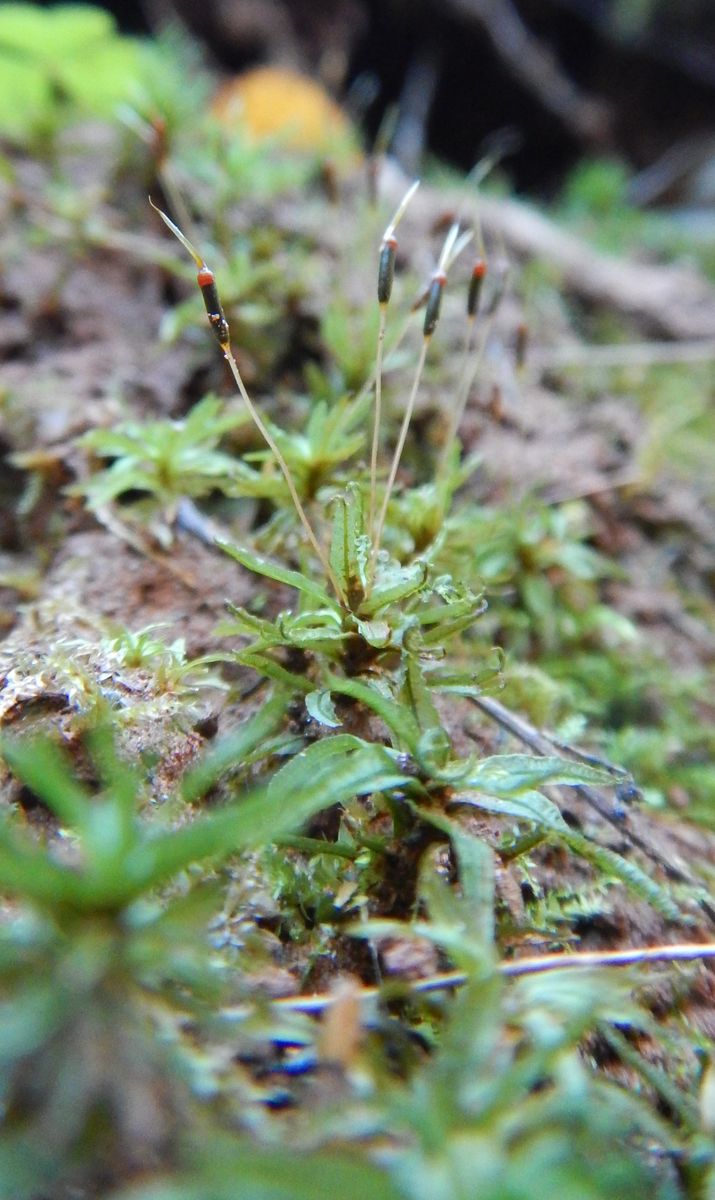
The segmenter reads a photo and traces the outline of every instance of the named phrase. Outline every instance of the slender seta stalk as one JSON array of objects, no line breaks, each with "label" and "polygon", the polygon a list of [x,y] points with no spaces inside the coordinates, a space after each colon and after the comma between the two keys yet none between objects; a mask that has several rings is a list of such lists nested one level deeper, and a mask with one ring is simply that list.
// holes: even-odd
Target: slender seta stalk
[{"label": "slender seta stalk", "polygon": [[221,304],[213,273],[192,244],[173,221],[149,199],[150,204],[191,256],[197,267],[197,281],[203,296],[209,321],[231,372],[240,395],[257,429],[273,454],[283,475],[296,511],[310,543],[316,554],[340,602],[345,604],[345,597],[325,553],[319,543],[300,499],[289,467],[279,447],[246,390],[239,368],[231,347],[229,326]]},{"label": "slender seta stalk", "polygon": [[376,500],[377,466],[381,420],[382,394],[382,381],[387,302],[380,301],[380,305],[378,339],[376,355],[373,424],[371,451],[368,530],[371,541],[374,537],[374,527]]},{"label": "slender seta stalk", "polygon": [[[479,306],[483,283],[487,270],[485,261],[480,256],[475,263],[470,281],[467,302],[467,334],[465,340],[464,364],[455,404],[450,416],[436,472],[441,477],[446,469],[452,444],[458,433],[467,405],[471,389],[482,362],[493,327],[497,311],[501,303],[507,285],[508,271],[503,262],[496,273],[494,290],[482,313]],[[478,315],[484,317],[484,325],[474,354],[474,332]]]},{"label": "slender seta stalk", "polygon": [[456,402],[449,414],[447,428],[438,462],[436,474],[439,478],[444,474],[449,460],[450,448],[455,437],[465,409],[473,376],[471,365],[471,360],[474,347],[474,337],[484,280],[487,273],[487,262],[481,255],[475,261],[470,278],[468,290],[466,319],[467,323],[464,345],[463,362]]},{"label": "slender seta stalk", "polygon": [[403,418],[388,477],[373,542],[372,552],[374,561],[379,551],[389,503],[399,465],[414,407],[416,397],[424,367],[431,334],[424,333],[421,351],[410,394]]},{"label": "slender seta stalk", "polygon": [[427,293],[423,330],[422,347],[410,394],[403,418],[388,477],[373,542],[372,557],[374,562],[379,551],[390,499],[396,478],[425,364],[429,344],[438,321],[449,268],[471,237],[470,230],[460,235],[459,224],[455,221],[447,234],[437,267],[433,274]]},{"label": "slender seta stalk", "polygon": [[380,250],[377,291],[380,315],[376,356],[375,379],[375,396],[371,452],[368,530],[371,541],[374,537],[374,526],[376,499],[377,466],[381,421],[382,378],[387,309],[393,286],[397,244],[395,233],[396,228],[419,185],[419,180],[415,180],[405,194],[384,232]]}]

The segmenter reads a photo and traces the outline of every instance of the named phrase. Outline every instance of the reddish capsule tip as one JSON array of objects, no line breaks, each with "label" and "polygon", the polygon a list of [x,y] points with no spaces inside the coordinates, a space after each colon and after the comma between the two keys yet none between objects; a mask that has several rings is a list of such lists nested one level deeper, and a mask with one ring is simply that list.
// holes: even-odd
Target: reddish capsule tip
[{"label": "reddish capsule tip", "polygon": [[197,276],[198,285],[202,288],[207,287],[215,283],[215,277],[213,272],[204,264],[199,270]]},{"label": "reddish capsule tip", "polygon": [[477,259],[474,265],[469,283],[467,303],[467,314],[470,319],[474,318],[478,310],[483,283],[486,272],[486,264],[483,259]]}]

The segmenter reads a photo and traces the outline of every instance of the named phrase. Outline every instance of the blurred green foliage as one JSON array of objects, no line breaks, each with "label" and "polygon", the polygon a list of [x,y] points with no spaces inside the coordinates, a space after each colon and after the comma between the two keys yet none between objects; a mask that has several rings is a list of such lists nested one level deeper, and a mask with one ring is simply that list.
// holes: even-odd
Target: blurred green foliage
[{"label": "blurred green foliage", "polygon": [[150,74],[161,62],[151,45],[120,35],[111,16],[105,10],[89,5],[60,5],[47,9],[29,4],[6,3],[0,9],[0,135],[18,142],[28,141],[40,144],[75,116],[108,117],[120,102],[129,99],[143,73]]}]

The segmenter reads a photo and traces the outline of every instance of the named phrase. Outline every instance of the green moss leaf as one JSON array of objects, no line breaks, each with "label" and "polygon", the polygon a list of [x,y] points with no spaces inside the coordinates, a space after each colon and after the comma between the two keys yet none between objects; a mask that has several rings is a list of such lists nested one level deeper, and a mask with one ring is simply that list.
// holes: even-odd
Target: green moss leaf
[{"label": "green moss leaf", "polygon": [[318,601],[327,607],[331,607],[331,600],[323,588],[301,573],[284,567],[280,564],[255,553],[218,540],[218,547],[242,565],[255,573],[288,585]]},{"label": "green moss leaf", "polygon": [[326,690],[320,690],[309,693],[305,699],[306,710],[311,718],[320,724],[332,728],[340,727],[341,723],[336,713],[330,692]]},{"label": "green moss leaf", "polygon": [[4,4],[0,10],[0,49],[9,49],[25,53],[29,57],[48,62],[57,63],[63,55],[75,54],[97,42],[110,38],[115,32],[115,24],[111,16],[102,9],[88,5],[61,5],[47,12],[38,6],[29,4]]},{"label": "green moss leaf", "polygon": [[0,134],[15,140],[20,140],[31,135],[52,102],[52,94],[49,80],[28,61],[7,57],[0,53]]}]

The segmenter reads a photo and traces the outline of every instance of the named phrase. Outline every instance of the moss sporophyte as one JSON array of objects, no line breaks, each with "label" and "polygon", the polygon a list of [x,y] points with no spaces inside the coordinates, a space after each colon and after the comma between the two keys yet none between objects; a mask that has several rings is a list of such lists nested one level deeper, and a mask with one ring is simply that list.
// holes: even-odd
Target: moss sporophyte
[{"label": "moss sporophyte", "polygon": [[[364,589],[369,590],[374,582],[385,523],[423,372],[429,343],[437,325],[448,270],[473,235],[470,231],[460,232],[459,222],[451,226],[427,291],[422,346],[413,382],[390,465],[381,505],[377,515],[378,460],[381,431],[383,357],[388,303],[392,294],[397,246],[396,229],[420,183],[416,180],[406,192],[384,232],[379,254],[377,292],[380,315],[374,385],[374,407],[367,526],[359,535],[370,542],[368,575],[358,588],[364,600]],[[251,417],[274,456],[283,475],[297,514],[308,539],[337,598],[349,609],[354,609],[357,593],[353,585],[347,593],[338,577],[330,558],[325,552],[306,513],[291,469],[276,439],[267,426],[247,392],[231,344],[230,329],[220,300],[214,273],[194,246],[176,224],[150,200],[164,222],[193,258],[198,270],[197,281],[205,303],[208,319]],[[478,300],[478,290],[473,280],[483,278],[484,270],[480,265],[473,273],[467,305],[469,320],[474,321]]]},{"label": "moss sporophyte", "polygon": [[[100,529],[67,504],[69,539],[5,646],[0,827],[0,1109],[0,1194],[17,1200],[110,1193],[119,1200],[280,1195],[289,1200],[581,1199],[700,1200],[714,1187],[715,1075],[695,1022],[711,996],[696,958],[712,957],[705,890],[690,870],[649,811],[628,812],[638,794],[621,759],[672,784],[668,728],[710,782],[704,742],[684,740],[689,716],[647,663],[632,671],[633,625],[603,601],[618,568],[607,559],[589,498],[510,500],[494,443],[525,431],[489,421],[473,380],[515,366],[490,335],[507,275],[457,216],[431,228],[444,243],[427,256],[410,186],[386,226],[356,191],[353,221],[285,168],[281,153],[197,124],[191,70],[151,72],[164,100],[135,110],[143,174],[166,198],[162,220],[181,245],[120,230],[122,215],[78,192],[69,225],[47,199],[45,243],[70,272],[80,246],[87,271],[99,246],[114,257],[92,294],[113,332],[140,275],[146,327],[193,266],[210,327],[241,397],[195,394],[207,363],[201,332],[183,337],[166,378],[151,334],[120,360],[154,364],[141,395],[117,387],[95,408],[77,373],[72,422],[85,399],[97,426],[79,437],[88,472],[64,492],[85,497]],[[93,545],[102,588],[114,568],[111,618],[84,586],[78,622],[53,624],[83,566]],[[192,294],[165,312],[159,336],[168,342],[195,324],[201,301]],[[668,708],[668,726],[634,728],[644,694]],[[458,442],[463,411],[474,400],[468,439],[483,455],[481,470]],[[614,744],[592,725],[606,710],[622,719]],[[287,182],[300,193],[300,220],[276,194]],[[527,333],[514,322],[510,345],[520,370]],[[92,10],[74,5],[62,18],[68,35]],[[10,61],[2,31],[22,6],[3,6],[0,58]],[[33,346],[26,367],[32,387],[43,366]],[[474,260],[451,267],[473,235]],[[604,948],[579,953],[585,931]]]},{"label": "moss sporophyte", "polygon": [[[377,302],[380,316],[374,376],[366,387],[374,389],[373,426],[368,483],[360,463],[348,476],[327,470],[319,491],[300,465],[307,450],[306,436],[286,433],[263,418],[247,392],[232,349],[229,329],[212,270],[177,225],[159,209],[159,215],[195,261],[209,321],[247,409],[277,463],[302,528],[323,572],[324,582],[316,580],[300,548],[287,551],[299,569],[252,548],[221,540],[221,548],[248,569],[296,591],[298,608],[272,618],[229,604],[230,617],[218,632],[238,635],[248,642],[231,657],[304,699],[306,713],[327,730],[342,724],[335,698],[356,702],[379,717],[388,730],[395,750],[411,755],[418,780],[428,789],[479,787],[479,804],[491,811],[529,819],[585,857],[605,866],[664,912],[676,911],[670,898],[638,868],[597,847],[565,824],[557,808],[536,789],[548,778],[619,785],[624,779],[583,764],[550,757],[534,761],[519,755],[490,759],[456,759],[436,703],[439,694],[479,698],[485,681],[499,676],[501,658],[473,639],[473,627],[486,608],[482,590],[469,584],[475,577],[474,562],[487,555],[491,544],[476,548],[468,526],[476,516],[471,507],[464,517],[452,511],[453,496],[472,469],[468,461],[460,466],[456,435],[469,391],[506,284],[507,270],[500,266],[485,304],[482,299],[487,264],[478,226],[479,251],[469,275],[465,307],[464,364],[454,403],[447,412],[447,439],[431,482],[394,491],[430,343],[439,319],[449,269],[473,235],[452,222],[419,307],[424,303],[421,349],[381,496],[378,483],[383,357],[387,311],[393,297],[398,226],[418,184],[414,183],[407,191],[384,231],[377,257]],[[329,518],[332,533],[325,548],[305,507],[310,502],[319,519]],[[327,428],[325,411],[317,404],[315,415],[317,438]],[[580,564],[589,551],[574,546],[568,560]],[[288,549],[279,524],[272,544]],[[473,330],[482,317],[482,337],[475,349]],[[353,401],[360,414],[365,388]],[[350,455],[337,453],[335,465]],[[389,549],[381,547],[389,533]]]}]

